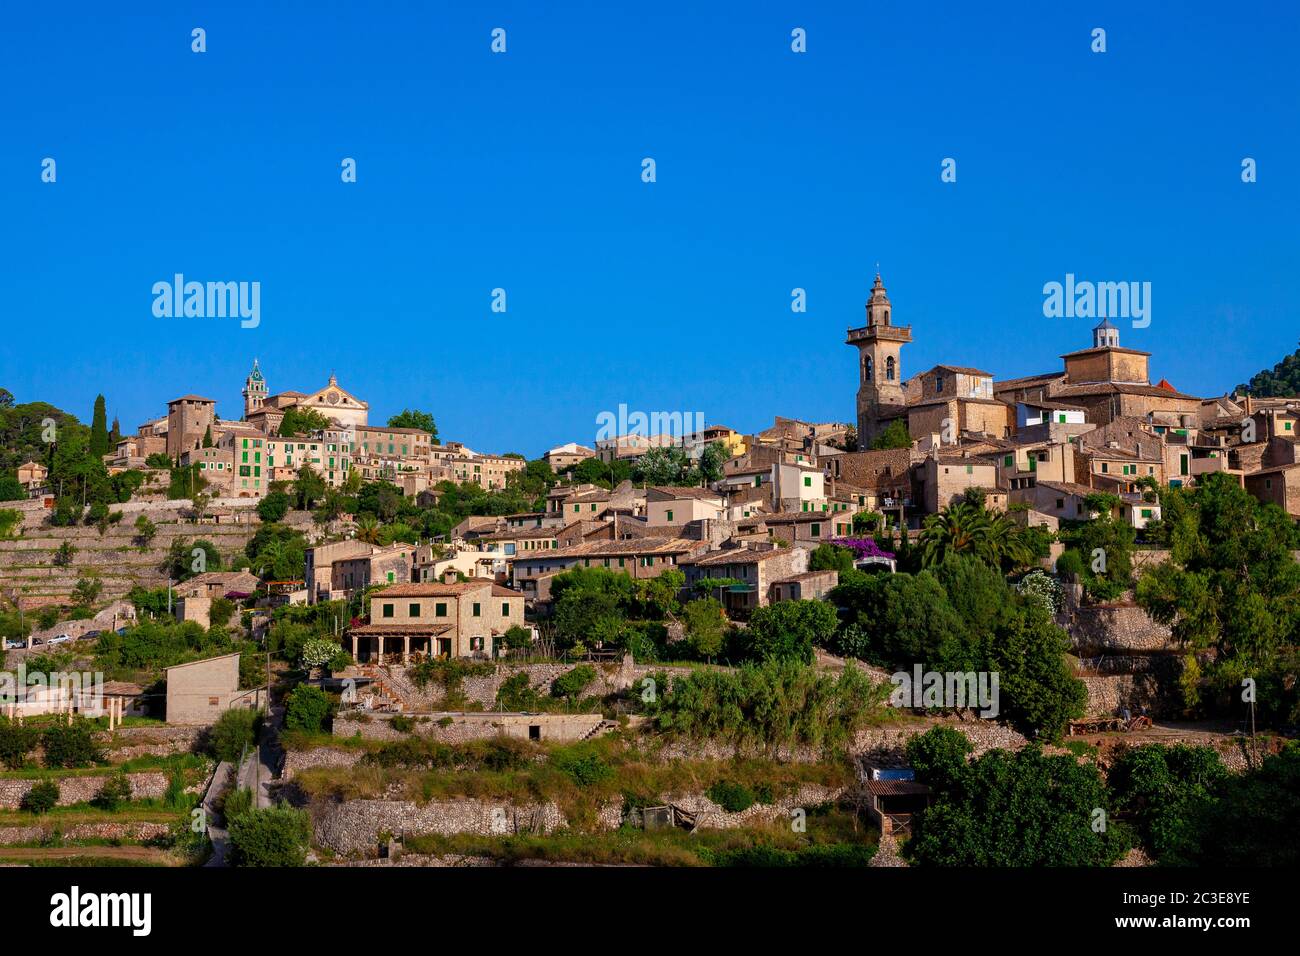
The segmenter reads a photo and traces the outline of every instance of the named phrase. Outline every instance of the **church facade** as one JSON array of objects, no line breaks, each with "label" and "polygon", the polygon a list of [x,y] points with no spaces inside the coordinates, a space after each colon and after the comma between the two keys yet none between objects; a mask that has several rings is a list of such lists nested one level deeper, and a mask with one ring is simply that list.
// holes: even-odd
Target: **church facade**
[{"label": "church facade", "polygon": [[244,398],[244,421],[251,423],[267,434],[275,434],[286,412],[292,408],[315,411],[329,419],[339,428],[348,429],[368,424],[368,404],[339,385],[336,377],[333,373],[324,387],[312,393],[291,391],[269,394],[267,383],[256,358],[253,368],[246,380],[242,394]]}]

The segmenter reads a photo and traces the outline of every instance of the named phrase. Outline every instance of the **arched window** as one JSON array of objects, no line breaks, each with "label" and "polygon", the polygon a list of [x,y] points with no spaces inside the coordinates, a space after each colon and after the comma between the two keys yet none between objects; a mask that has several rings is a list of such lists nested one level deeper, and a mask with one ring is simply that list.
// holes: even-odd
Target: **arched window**
[{"label": "arched window", "polygon": [[873,359],[869,356],[864,357],[863,372],[864,381],[871,382],[873,377]]},{"label": "arched window", "polygon": [[886,372],[887,380],[892,381],[895,379],[896,361],[893,356],[888,356],[887,361]]},{"label": "arched window", "polygon": [[883,315],[883,324],[888,325],[890,321],[889,309],[885,309]]}]

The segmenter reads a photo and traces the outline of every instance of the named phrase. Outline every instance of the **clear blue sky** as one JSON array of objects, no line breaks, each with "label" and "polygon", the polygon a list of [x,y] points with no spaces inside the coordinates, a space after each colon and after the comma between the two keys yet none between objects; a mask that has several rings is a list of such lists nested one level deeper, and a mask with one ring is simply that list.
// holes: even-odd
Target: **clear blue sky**
[{"label": "clear blue sky", "polygon": [[[45,399],[88,419],[97,391],[128,431],[187,391],[218,398],[220,415],[239,417],[242,380],[257,355],[273,391],[323,386],[330,371],[371,405],[373,422],[411,405],[434,413],[444,439],[535,456],[561,440],[591,441],[602,409],[691,410],[746,431],[770,425],[773,414],[852,421],[857,367],[844,330],[856,325],[878,260],[900,322],[913,325],[905,375],[945,362],[986,368],[1001,378],[1058,369],[1060,353],[1088,344],[1092,320],[1042,318],[1042,284],[1065,277],[1152,282],[1152,325],[1141,332],[1121,323],[1122,344],[1153,351],[1152,374],[1195,394],[1218,394],[1294,349],[1300,332],[1295,295],[1300,226],[1300,17],[1291,3],[696,3],[234,3],[7,5],[0,21],[0,281],[6,315],[0,381],[22,401]],[[150,287],[180,271],[190,279],[261,281],[261,326],[244,330],[232,319],[155,319]],[[491,28],[507,29],[507,54],[489,52]],[[807,288],[808,313],[790,312],[791,288]],[[790,52],[791,28],[807,29],[808,53]],[[358,183],[340,182],[341,158],[357,159]],[[1091,28],[1107,29],[1107,53],[1090,52]],[[507,289],[508,313],[490,312],[492,288]],[[190,30],[206,28],[208,52],[191,53]],[[1259,182],[1242,184],[1240,162],[1257,159]],[[940,182],[942,158],[957,159],[957,183]],[[57,160],[57,184],[39,181],[45,156]],[[658,182],[641,183],[641,159],[656,159]]]}]

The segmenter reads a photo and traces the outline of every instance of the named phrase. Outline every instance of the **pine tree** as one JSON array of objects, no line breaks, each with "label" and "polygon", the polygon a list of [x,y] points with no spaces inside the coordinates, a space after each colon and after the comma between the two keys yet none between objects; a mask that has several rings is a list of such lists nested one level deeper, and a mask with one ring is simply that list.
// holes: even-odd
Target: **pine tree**
[{"label": "pine tree", "polygon": [[96,458],[108,453],[110,449],[107,426],[105,397],[101,393],[95,400],[89,444],[89,453]]}]

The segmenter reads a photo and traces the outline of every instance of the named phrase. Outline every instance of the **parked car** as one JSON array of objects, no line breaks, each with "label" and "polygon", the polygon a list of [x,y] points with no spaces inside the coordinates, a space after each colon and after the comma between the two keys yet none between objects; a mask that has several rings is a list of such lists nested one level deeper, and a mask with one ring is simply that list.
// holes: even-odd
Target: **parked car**
[{"label": "parked car", "polygon": [[6,640],[4,645],[6,649],[20,649],[26,647],[26,642],[21,640]]},{"label": "parked car", "polygon": [[60,634],[50,639],[48,643],[52,645],[70,642],[74,639],[70,635],[64,634]]}]

